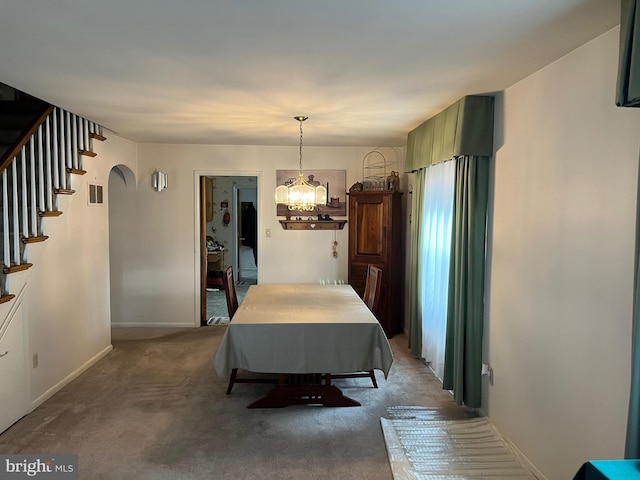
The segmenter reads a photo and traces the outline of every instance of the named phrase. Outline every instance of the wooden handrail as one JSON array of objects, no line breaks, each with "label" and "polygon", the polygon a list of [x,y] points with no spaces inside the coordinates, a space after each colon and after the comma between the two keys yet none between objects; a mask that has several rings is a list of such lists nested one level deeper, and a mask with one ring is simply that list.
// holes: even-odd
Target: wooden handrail
[{"label": "wooden handrail", "polygon": [[35,118],[31,125],[26,127],[21,134],[18,142],[1,157],[0,162],[0,174],[10,165],[12,161],[18,154],[23,147],[29,140],[41,124],[43,124],[46,119],[54,109],[54,106],[48,105],[43,113],[39,116]]}]

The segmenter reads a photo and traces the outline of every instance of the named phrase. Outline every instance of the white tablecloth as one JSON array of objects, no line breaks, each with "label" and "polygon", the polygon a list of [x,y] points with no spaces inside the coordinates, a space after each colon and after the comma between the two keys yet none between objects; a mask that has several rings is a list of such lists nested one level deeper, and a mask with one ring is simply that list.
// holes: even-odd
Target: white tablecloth
[{"label": "white tablecloth", "polygon": [[220,378],[225,378],[233,367],[263,373],[349,373],[380,369],[387,376],[393,360],[392,352],[385,334],[380,324],[350,285],[325,285],[299,284],[295,285],[255,285],[250,287],[227,329],[215,354],[213,364]]}]

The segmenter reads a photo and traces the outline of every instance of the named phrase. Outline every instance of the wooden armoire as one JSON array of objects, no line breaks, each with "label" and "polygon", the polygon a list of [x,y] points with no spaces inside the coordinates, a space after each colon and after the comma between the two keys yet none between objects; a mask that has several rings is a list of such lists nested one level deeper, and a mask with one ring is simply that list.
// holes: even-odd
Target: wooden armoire
[{"label": "wooden armoire", "polygon": [[404,243],[402,209],[402,193],[389,191],[349,192],[349,210],[348,215],[349,237],[349,253],[348,282],[361,297],[364,292],[368,265],[372,264],[382,269],[382,286],[377,310],[375,314],[388,337],[400,332],[402,328],[404,305]]}]

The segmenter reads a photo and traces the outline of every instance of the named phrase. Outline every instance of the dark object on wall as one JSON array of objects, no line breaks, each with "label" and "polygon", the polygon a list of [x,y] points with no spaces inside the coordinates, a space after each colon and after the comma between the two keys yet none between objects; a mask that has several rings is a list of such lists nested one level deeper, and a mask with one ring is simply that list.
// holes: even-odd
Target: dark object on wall
[{"label": "dark object on wall", "polygon": [[349,255],[348,282],[361,297],[364,293],[368,268],[370,264],[382,269],[382,282],[376,317],[389,338],[402,331],[404,296],[404,245],[401,204],[403,193],[387,191],[367,191],[363,192],[350,192],[349,197]]},{"label": "dark object on wall", "polygon": [[640,0],[621,0],[621,11],[619,60],[618,77],[616,95],[616,105],[623,107],[640,107]]}]

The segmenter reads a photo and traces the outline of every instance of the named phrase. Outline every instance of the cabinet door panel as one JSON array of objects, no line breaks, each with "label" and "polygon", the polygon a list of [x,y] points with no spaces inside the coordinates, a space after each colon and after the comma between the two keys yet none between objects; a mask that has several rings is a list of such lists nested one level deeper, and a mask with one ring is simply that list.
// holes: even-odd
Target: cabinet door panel
[{"label": "cabinet door panel", "polygon": [[359,198],[351,204],[351,216],[353,224],[351,227],[356,229],[357,233],[349,240],[353,242],[352,247],[352,253],[355,259],[366,262],[375,262],[382,263],[386,262],[387,252],[387,238],[386,233],[387,205],[386,198],[382,196],[371,196],[366,198]]}]

